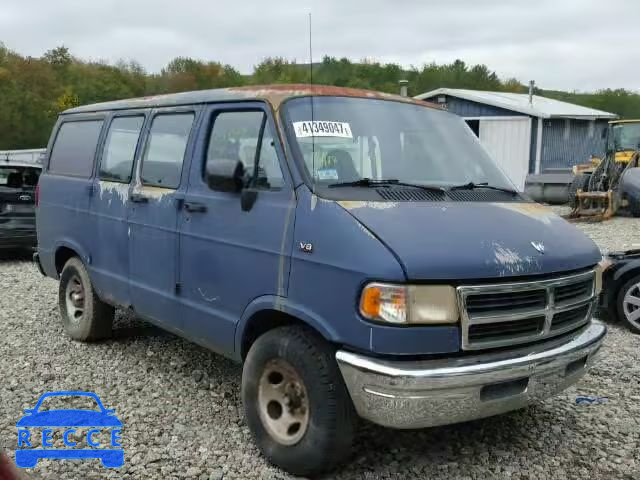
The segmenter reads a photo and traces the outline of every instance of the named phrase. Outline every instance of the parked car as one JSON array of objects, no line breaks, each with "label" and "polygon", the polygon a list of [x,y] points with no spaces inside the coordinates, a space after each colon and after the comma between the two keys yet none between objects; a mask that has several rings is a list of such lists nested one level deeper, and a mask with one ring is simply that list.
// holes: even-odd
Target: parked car
[{"label": "parked car", "polygon": [[633,333],[640,333],[640,249],[608,253],[605,258],[606,266],[603,276],[603,289],[601,297],[601,307],[606,310],[611,317],[623,321]]},{"label": "parked car", "polygon": [[[27,151],[14,151],[0,152],[0,248],[4,249],[25,248],[36,248],[35,205],[36,188],[41,170],[40,156],[43,151],[39,150],[35,151],[29,150]],[[23,152],[28,152],[26,156]]]},{"label": "parked car", "polygon": [[600,252],[594,243],[576,228],[519,193],[491,159],[461,118],[421,101],[369,91],[332,87],[298,85],[219,89],[81,106],[62,113],[53,130],[41,184],[37,220],[39,246],[35,259],[47,276],[59,279],[59,305],[64,328],[72,338],[86,342],[110,335],[115,307],[128,307],[141,317],[244,364],[241,387],[246,420],[262,453],[273,463],[298,475],[311,475],[334,467],[349,456],[357,416],[387,427],[412,429],[466,421],[518,409],[570,386],[587,371],[603,341],[606,327],[591,319],[601,287]]}]

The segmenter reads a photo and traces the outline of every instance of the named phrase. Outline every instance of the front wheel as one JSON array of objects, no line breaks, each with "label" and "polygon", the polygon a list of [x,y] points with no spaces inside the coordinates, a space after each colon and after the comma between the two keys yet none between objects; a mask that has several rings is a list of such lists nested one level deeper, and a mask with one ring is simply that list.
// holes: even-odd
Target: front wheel
[{"label": "front wheel", "polygon": [[584,191],[588,189],[589,181],[592,176],[585,174],[579,174],[574,177],[569,187],[568,193],[569,205],[574,208],[578,206],[578,201],[577,194],[578,190]]},{"label": "front wheel", "polygon": [[317,334],[303,327],[289,326],[272,330],[258,338],[249,351],[244,365],[242,377],[242,396],[247,422],[259,449],[269,461],[290,473],[305,476],[319,474],[335,467],[350,455],[356,416],[352,403],[335,360],[335,349]]},{"label": "front wheel", "polygon": [[617,308],[620,319],[624,320],[632,332],[640,334],[640,275],[636,275],[636,276],[627,281],[621,288],[618,294],[617,303]]}]

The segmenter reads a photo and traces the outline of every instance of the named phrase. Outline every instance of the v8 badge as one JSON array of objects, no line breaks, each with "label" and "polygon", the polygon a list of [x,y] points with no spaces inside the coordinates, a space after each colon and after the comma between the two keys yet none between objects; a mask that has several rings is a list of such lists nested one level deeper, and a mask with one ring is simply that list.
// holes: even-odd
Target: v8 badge
[{"label": "v8 badge", "polygon": [[299,245],[300,250],[303,252],[308,253],[312,253],[313,249],[313,247],[312,243],[300,242]]}]

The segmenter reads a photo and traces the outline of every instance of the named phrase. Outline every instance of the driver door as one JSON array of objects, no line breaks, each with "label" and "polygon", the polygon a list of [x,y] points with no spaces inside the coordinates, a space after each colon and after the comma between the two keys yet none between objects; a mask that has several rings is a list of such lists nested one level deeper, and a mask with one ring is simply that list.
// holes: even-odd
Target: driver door
[{"label": "driver door", "polygon": [[[206,112],[189,174],[189,183],[180,215],[179,267],[181,311],[185,333],[217,352],[232,354],[236,325],[247,305],[259,297],[283,297],[287,294],[293,233],[295,198],[286,164],[270,110],[261,102],[211,105]],[[246,211],[241,208],[240,193],[213,190],[207,185],[204,175],[208,163],[222,160],[240,161],[244,163],[246,182],[250,182],[258,192],[254,205]]]}]

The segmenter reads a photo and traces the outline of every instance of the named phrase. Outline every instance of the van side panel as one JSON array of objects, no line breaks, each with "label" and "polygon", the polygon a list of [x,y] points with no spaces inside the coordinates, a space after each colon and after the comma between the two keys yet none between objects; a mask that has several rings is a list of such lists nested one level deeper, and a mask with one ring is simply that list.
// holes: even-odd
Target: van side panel
[{"label": "van side panel", "polygon": [[70,248],[80,255],[85,263],[91,263],[89,251],[93,233],[87,227],[90,222],[89,206],[91,179],[85,179],[61,176],[45,173],[40,176],[39,184],[40,196],[37,211],[38,250],[45,273],[53,278],[57,278],[55,263],[55,255],[57,250],[62,247]]},{"label": "van side panel", "polygon": [[[182,207],[194,142],[198,129],[201,106],[168,108],[154,110],[146,128],[140,160],[137,164],[134,183],[129,198],[128,225],[129,245],[129,274],[131,302],[136,312],[145,317],[178,332],[182,331],[183,320],[180,315],[178,295],[180,291],[178,274],[179,256],[178,217]],[[173,182],[164,186],[152,185],[143,177],[151,172],[151,165],[158,169],[164,165]],[[185,129],[180,136],[164,132],[154,133],[156,122],[166,122],[177,122]],[[160,162],[158,157],[166,153]],[[176,157],[184,152],[182,158]],[[176,175],[175,166],[179,166]]]},{"label": "van side panel", "polygon": [[[112,140],[123,134],[123,130],[117,130],[119,123],[122,119],[137,119],[141,130],[137,138],[137,143],[133,140],[129,140],[128,148],[134,149],[133,154],[129,149],[125,153],[127,160],[132,160],[134,165],[138,154],[142,136],[142,129],[147,111],[133,111],[118,112],[112,116],[106,129],[105,138],[99,149],[90,207],[92,219],[92,231],[95,247],[92,252],[93,259],[90,269],[92,281],[102,299],[113,304],[126,306],[130,305],[129,284],[129,228],[127,218],[131,184],[126,178],[119,179],[109,178],[108,173],[101,175],[101,165],[107,170],[109,149],[118,149],[118,144]],[[130,136],[135,139],[135,132],[126,132]]]},{"label": "van side panel", "polygon": [[[60,247],[69,248],[82,258],[86,265],[90,265],[92,260],[90,252],[93,239],[89,210],[95,162],[95,151],[86,155],[87,168],[91,173],[83,176],[61,175],[51,171],[51,156],[55,149],[61,127],[68,121],[103,121],[104,114],[98,115],[62,116],[54,128],[45,163],[45,168],[39,180],[39,204],[36,215],[38,238],[38,249],[41,263],[46,274],[57,279],[55,260],[56,253]],[[100,136],[96,142],[96,147],[100,141]]]}]

